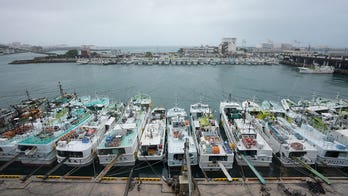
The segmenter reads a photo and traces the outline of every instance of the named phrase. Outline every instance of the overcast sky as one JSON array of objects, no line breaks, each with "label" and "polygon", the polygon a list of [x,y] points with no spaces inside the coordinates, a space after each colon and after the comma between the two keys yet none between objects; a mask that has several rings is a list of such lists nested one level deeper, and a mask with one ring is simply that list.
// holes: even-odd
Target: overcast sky
[{"label": "overcast sky", "polygon": [[240,46],[244,38],[247,46],[253,46],[271,40],[276,43],[286,42],[293,43],[296,39],[304,45],[327,45],[333,47],[348,47],[348,1],[344,0],[242,0],[238,1],[232,0],[98,0],[93,1],[85,0],[0,0],[0,43],[8,43],[16,41],[40,45],[68,44],[73,45],[92,44],[102,46],[183,46],[207,44],[216,45],[220,42],[222,37],[236,37]]}]

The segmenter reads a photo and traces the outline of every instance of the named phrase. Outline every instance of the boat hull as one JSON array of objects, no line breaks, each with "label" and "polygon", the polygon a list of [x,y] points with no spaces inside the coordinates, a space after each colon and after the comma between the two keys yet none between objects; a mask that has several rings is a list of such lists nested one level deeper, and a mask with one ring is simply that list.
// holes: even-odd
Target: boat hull
[{"label": "boat hull", "polygon": [[[72,167],[82,167],[87,166],[93,163],[94,159],[94,156],[87,156],[89,157],[77,158],[70,158],[63,163],[66,165]],[[58,163],[59,163],[65,159],[65,157],[61,157],[57,156],[58,157],[57,159]]]},{"label": "boat hull", "polygon": [[138,160],[143,161],[159,161],[164,159],[164,155],[160,156],[138,156]]},{"label": "boat hull", "polygon": [[348,159],[336,158],[331,158],[320,156],[318,154],[317,160],[317,164],[324,166],[333,167],[347,167],[348,165]]},{"label": "boat hull", "polygon": [[[114,165],[112,166],[134,166],[135,164],[136,159],[134,155],[135,154],[122,154],[118,159]],[[110,164],[110,162],[117,156],[115,155],[99,155],[99,163],[106,166],[106,165]]]}]

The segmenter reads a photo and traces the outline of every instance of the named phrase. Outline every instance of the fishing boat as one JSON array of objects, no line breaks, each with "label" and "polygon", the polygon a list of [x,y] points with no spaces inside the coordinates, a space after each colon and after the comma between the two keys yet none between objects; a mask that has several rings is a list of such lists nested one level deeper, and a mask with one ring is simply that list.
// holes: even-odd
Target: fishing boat
[{"label": "fishing boat", "polygon": [[14,110],[9,109],[5,108],[0,108],[0,128],[7,127],[5,126],[10,126],[12,122],[14,122],[15,117],[18,115],[18,114],[19,113]]},{"label": "fishing boat", "polygon": [[19,158],[23,164],[37,165],[35,164],[46,165],[53,163],[56,159],[56,142],[61,138],[71,134],[78,128],[89,120],[90,120],[92,116],[88,110],[84,106],[76,105],[72,104],[75,99],[58,107],[54,107],[50,106],[49,114],[43,120],[43,128],[38,134],[30,136],[27,138],[19,142],[18,145],[17,152],[24,154]]},{"label": "fishing boat", "polygon": [[5,131],[0,135],[0,161],[8,161],[15,157],[18,154],[17,149],[18,142],[19,142],[34,134],[35,134],[42,129],[42,124],[39,119],[37,119],[30,122],[16,126],[15,128]]},{"label": "fishing boat", "polygon": [[145,128],[140,141],[140,148],[138,152],[138,159],[141,161],[148,161],[161,160],[164,158],[165,154],[165,148],[166,126],[166,112],[165,108],[159,107],[157,107],[152,110],[147,123],[146,122]]},{"label": "fishing boat", "polygon": [[306,123],[302,123],[299,128],[294,122],[290,122],[287,126],[291,127],[293,131],[301,137],[308,141],[311,145],[317,149],[317,158],[316,163],[323,166],[344,167],[348,167],[348,150],[347,146],[334,139],[331,135],[325,134]]},{"label": "fishing boat", "polygon": [[[94,103],[89,105],[83,104],[86,106],[93,108],[99,108],[93,112],[94,118],[78,128],[66,137],[60,139],[56,148],[57,152],[57,159],[58,163],[64,161],[64,164],[71,166],[86,166],[92,163],[95,157],[96,153],[96,149],[101,140],[104,135],[105,131],[109,129],[114,123],[117,119],[109,116],[107,108],[110,100],[95,98],[97,99],[90,101]],[[121,110],[122,106],[121,104],[118,109]]]},{"label": "fishing boat", "polygon": [[233,166],[234,154],[228,143],[223,141],[220,135],[219,125],[217,121],[214,117],[210,107],[207,104],[197,103],[190,106],[191,127],[194,134],[194,140],[196,144],[198,150],[199,156],[199,165],[202,170],[213,171],[220,170],[219,162],[223,164],[226,169],[231,169]]},{"label": "fishing boat", "polygon": [[78,58],[76,61],[76,63],[81,65],[85,65],[90,63],[90,60],[86,58]]},{"label": "fishing boat", "polygon": [[317,65],[312,66],[314,67],[297,67],[299,68],[299,72],[302,73],[306,73],[323,74],[330,74],[334,73],[335,69],[335,67],[326,65],[321,66]]},{"label": "fishing boat", "polygon": [[115,161],[114,166],[129,166],[134,165],[137,158],[137,153],[140,142],[139,142],[146,123],[146,120],[149,114],[150,109],[152,105],[151,97],[145,94],[141,94],[131,98],[121,118],[110,130],[106,132],[102,140],[97,148],[97,154],[99,159],[99,163],[103,165],[107,165]]},{"label": "fishing boat", "polygon": [[220,102],[220,118],[224,128],[227,137],[232,146],[238,154],[235,154],[236,160],[238,164],[243,166],[247,164],[241,156],[243,156],[254,166],[269,166],[272,161],[272,149],[261,136],[251,123],[250,116],[248,112],[242,110],[242,108],[239,103],[229,101],[227,102]]},{"label": "fishing boat", "polygon": [[198,165],[198,157],[197,150],[190,127],[190,125],[186,111],[182,108],[176,107],[167,110],[167,141],[168,145],[167,152],[168,152],[167,159],[169,167],[178,167],[183,165],[183,160],[185,155],[184,152],[184,145],[187,140],[189,145],[189,149],[190,165]]},{"label": "fishing boat", "polygon": [[297,167],[298,165],[293,158],[295,157],[310,165],[315,164],[317,156],[317,149],[310,144],[302,137],[298,133],[294,132],[290,126],[287,126],[288,122],[284,118],[280,117],[276,117],[272,116],[273,118],[258,119],[255,124],[255,126],[260,128],[262,125],[262,130],[260,133],[270,146],[272,148],[273,152],[280,161],[283,166],[288,167]]}]

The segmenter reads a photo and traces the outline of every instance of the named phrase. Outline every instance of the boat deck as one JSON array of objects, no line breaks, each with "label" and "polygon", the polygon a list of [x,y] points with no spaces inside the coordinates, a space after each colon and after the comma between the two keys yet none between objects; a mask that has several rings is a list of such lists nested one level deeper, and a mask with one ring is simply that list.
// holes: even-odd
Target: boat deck
[{"label": "boat deck", "polygon": [[33,135],[27,138],[20,142],[18,143],[24,145],[40,144],[48,144],[58,139],[62,136],[67,133],[89,120],[91,116],[90,114],[86,114],[78,124],[72,126],[65,130],[61,130],[57,132],[56,132],[51,136],[46,137],[44,138],[40,138],[39,135]]}]

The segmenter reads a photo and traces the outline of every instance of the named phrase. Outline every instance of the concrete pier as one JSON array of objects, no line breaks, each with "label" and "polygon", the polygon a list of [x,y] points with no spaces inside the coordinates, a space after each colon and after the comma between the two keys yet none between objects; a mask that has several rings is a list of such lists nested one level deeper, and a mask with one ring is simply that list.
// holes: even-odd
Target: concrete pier
[{"label": "concrete pier", "polygon": [[[203,179],[196,179],[200,192],[201,196],[212,195],[237,195],[289,195],[289,193],[300,193],[303,195],[319,195],[317,191],[324,190],[326,195],[346,195],[346,190],[348,190],[348,178],[331,178],[332,186],[321,182],[320,187],[314,186],[309,186],[309,182],[313,182],[312,179],[304,177],[294,177],[281,179],[275,178],[271,178],[267,179],[268,185],[261,185],[256,178],[248,178],[244,181],[238,180],[232,182],[228,182],[222,179],[214,179],[210,182]],[[57,177],[51,177],[46,180],[39,178],[41,176],[34,176],[25,182],[21,182],[18,178],[4,178],[4,175],[0,180],[0,195],[55,195],[59,196],[72,195],[123,195],[126,187],[127,178],[109,178],[105,177],[103,181],[99,183],[94,181],[89,178],[83,178],[65,179]],[[144,178],[140,184],[135,177],[131,182],[128,195],[132,196],[143,195],[175,195],[170,186],[161,181],[150,179],[149,181]]]},{"label": "concrete pier", "polygon": [[279,62],[282,64],[295,66],[300,67],[305,66],[303,67],[308,67],[313,65],[314,64],[323,65],[334,66],[335,68],[335,73],[339,73],[348,74],[348,57],[346,56],[339,56],[319,55],[307,55],[301,54],[303,55],[297,54],[282,54],[284,58],[283,59],[283,60]]}]

